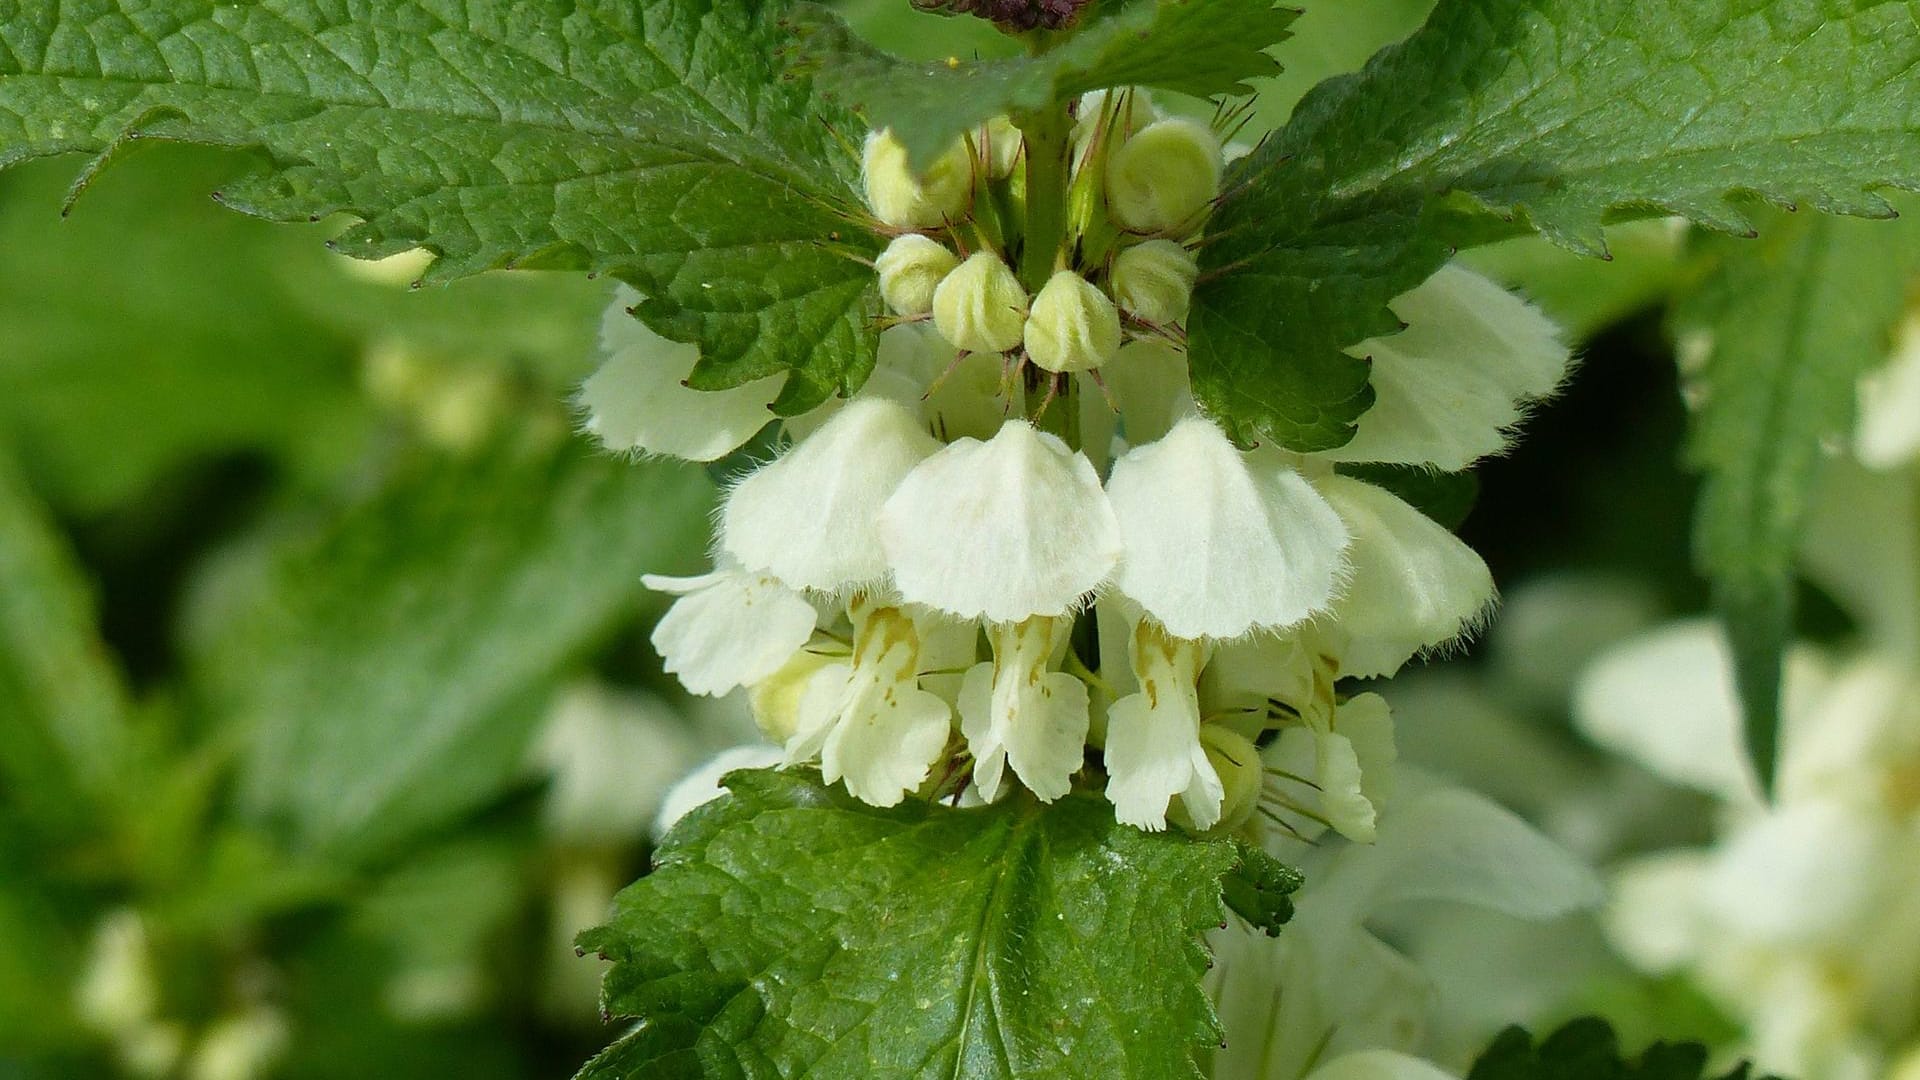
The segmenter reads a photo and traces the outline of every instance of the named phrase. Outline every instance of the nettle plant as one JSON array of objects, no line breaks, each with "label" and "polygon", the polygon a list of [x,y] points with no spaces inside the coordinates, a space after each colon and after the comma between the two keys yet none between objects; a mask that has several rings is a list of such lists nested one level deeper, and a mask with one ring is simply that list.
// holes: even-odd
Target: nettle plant
[{"label": "nettle plant", "polygon": [[[1203,934],[1233,921],[1273,935],[1315,890],[1275,854],[1379,836],[1395,747],[1387,703],[1361,685],[1473,631],[1494,599],[1486,565],[1449,530],[1471,498],[1471,464],[1506,447],[1527,406],[1561,383],[1570,353],[1544,315],[1452,259],[1464,249],[1526,234],[1605,258],[1605,225],[1672,214],[1735,236],[1771,207],[1891,217],[1882,189],[1920,187],[1920,2],[1441,0],[1422,30],[1304,98],[1281,130],[1244,140],[1255,81],[1278,72],[1297,12],[1262,0],[957,0],[946,14],[988,19],[1023,48],[1009,59],[904,62],[866,44],[830,9],[745,0],[336,4],[0,2],[0,164],[75,150],[95,155],[74,188],[146,139],[252,147],[261,167],[216,195],[232,208],[276,219],[357,218],[335,246],[364,259],[429,248],[428,282],[505,267],[587,270],[626,284],[603,329],[607,361],[581,392],[588,428],[617,450],[741,464],[716,525],[710,574],[647,581],[677,599],[653,636],[669,670],[697,695],[745,689],[781,767],[739,771],[663,840],[655,866],[579,944],[610,959],[603,1011],[638,1020],[583,1076],[1191,1076],[1208,1067],[1223,1033]],[[1821,438],[1848,423],[1850,383],[1763,348],[1746,364],[1723,338],[1707,376],[1701,557],[1735,631],[1757,764],[1768,771],[1793,538]],[[1677,1051],[1625,1072],[1606,1033],[1575,1026],[1540,1045],[1510,1034],[1473,1075],[1699,1075],[1701,1056]],[[1368,1052],[1325,1060],[1337,1014],[1285,1052],[1325,1077],[1438,1075],[1416,1060]]]}]

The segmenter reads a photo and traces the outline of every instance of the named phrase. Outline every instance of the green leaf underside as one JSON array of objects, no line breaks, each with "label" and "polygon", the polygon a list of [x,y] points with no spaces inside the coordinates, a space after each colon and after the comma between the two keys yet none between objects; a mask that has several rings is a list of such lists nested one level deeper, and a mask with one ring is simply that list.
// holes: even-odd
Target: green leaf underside
[{"label": "green leaf underside", "polygon": [[261,551],[202,587],[203,607],[193,613],[190,646],[201,693],[215,714],[241,725],[249,738],[237,798],[246,817],[276,826],[295,850],[374,860],[488,802],[518,778],[529,739],[560,666],[595,644],[640,601],[642,572],[685,570],[697,563],[713,489],[698,468],[660,463],[635,466],[574,446],[559,455],[494,453],[478,461],[407,473],[327,526],[295,531],[306,539]]},{"label": "green leaf underside", "polygon": [[1342,445],[1370,401],[1364,363],[1341,355],[1351,344],[1397,330],[1386,302],[1424,280],[1459,249],[1534,230],[1573,250],[1600,255],[1604,222],[1661,213],[1681,214],[1717,229],[1746,233],[1751,224],[1739,201],[1754,197],[1871,217],[1892,213],[1875,187],[1920,187],[1920,0],[1817,0],[1791,5],[1679,0],[1627,5],[1608,0],[1442,0],[1424,29],[1376,56],[1362,73],[1323,82],[1301,102],[1289,126],[1229,171],[1226,202],[1211,220],[1189,326],[1194,385],[1202,402],[1246,439],[1265,433],[1300,451]]},{"label": "green leaf underside", "polygon": [[1793,632],[1794,553],[1830,447],[1853,431],[1858,376],[1886,362],[1920,265],[1912,227],[1778,213],[1766,221],[1761,240],[1750,244],[1715,236],[1702,245],[1712,268],[1675,311],[1679,340],[1708,344],[1688,457],[1704,475],[1695,521],[1695,561],[1711,581],[1715,605],[1729,632],[1750,755],[1762,782],[1770,787],[1777,747],[1782,656]]},{"label": "green leaf underside", "polygon": [[664,335],[703,344],[695,386],[717,388],[795,369],[779,406],[793,412],[862,381],[873,357],[874,275],[858,258],[876,250],[872,234],[848,223],[857,206],[857,164],[825,123],[846,124],[801,81],[781,81],[773,54],[783,35],[759,0],[488,0],[323,6],[280,0],[237,6],[198,0],[51,4],[0,0],[0,165],[61,151],[112,152],[134,136],[260,147],[266,166],[222,190],[228,205],[282,221],[347,210],[364,220],[336,243],[346,253],[370,258],[424,245],[440,254],[430,277],[447,278],[501,266],[584,268],[618,273],[650,297],[640,314]]},{"label": "green leaf underside", "polygon": [[[1702,1044],[1656,1042],[1631,1061],[1622,1055],[1613,1029],[1602,1019],[1587,1017],[1570,1021],[1537,1044],[1526,1030],[1517,1026],[1506,1028],[1476,1060],[1466,1080],[1709,1080],[1706,1068],[1709,1053]],[[1746,1080],[1751,1072],[1744,1062],[1729,1072],[1714,1074],[1711,1080]]]},{"label": "green leaf underside", "polygon": [[1104,801],[1079,794],[1044,807],[1023,796],[968,811],[914,803],[883,810],[867,806],[805,774],[765,771],[730,775],[732,795],[682,820],[660,850],[658,868],[619,896],[611,924],[581,934],[578,944],[613,961],[602,991],[605,1012],[642,1022],[580,1073],[589,1080],[800,1076],[1197,1079],[1194,1052],[1220,1035],[1198,980],[1206,963],[1201,933],[1222,921],[1219,880],[1235,859],[1232,845],[1138,831],[1116,823]]},{"label": "green leaf underside", "polygon": [[1266,0],[1137,0],[1110,16],[1093,21],[1055,49],[1039,55],[980,61],[917,63],[893,57],[860,40],[837,14],[816,4],[802,4],[790,19],[802,38],[796,66],[813,74],[823,94],[862,112],[874,128],[889,128],[902,141],[915,167],[928,167],[957,136],[997,115],[1037,109],[1086,92],[1116,86],[1144,86],[1200,96],[1251,93],[1250,79],[1278,74],[1280,65],[1264,51],[1289,37],[1287,28],[1301,13]]}]

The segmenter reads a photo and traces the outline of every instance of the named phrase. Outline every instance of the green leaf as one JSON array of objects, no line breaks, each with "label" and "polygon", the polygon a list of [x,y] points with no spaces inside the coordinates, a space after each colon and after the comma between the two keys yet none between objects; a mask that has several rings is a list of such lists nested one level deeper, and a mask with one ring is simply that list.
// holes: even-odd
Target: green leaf
[{"label": "green leaf", "polygon": [[1847,440],[1853,428],[1858,376],[1887,360],[1912,287],[1920,278],[1920,247],[1911,228],[1801,215],[1774,215],[1758,243],[1709,237],[1701,246],[1711,268],[1675,310],[1675,328],[1683,347],[1705,347],[1689,460],[1704,476],[1695,522],[1695,562],[1709,580],[1732,647],[1750,754],[1763,785],[1770,787],[1777,746],[1782,654],[1793,632],[1794,554],[1832,442]]},{"label": "green leaf", "polygon": [[1199,980],[1206,962],[1201,933],[1222,920],[1219,880],[1235,858],[1232,845],[1137,831],[1116,823],[1103,801],[1079,794],[1044,807],[1023,796],[968,811],[918,803],[877,810],[799,773],[766,771],[731,774],[732,795],[684,819],[661,847],[657,869],[621,894],[610,925],[581,934],[578,945],[613,960],[602,991],[607,1014],[639,1018],[640,1025],[583,1069],[586,1080],[776,1075],[1164,1080],[1198,1078],[1193,1053],[1219,1035]]},{"label": "green leaf", "polygon": [[506,265],[602,269],[631,281],[650,298],[641,315],[664,335],[703,345],[693,385],[713,389],[793,369],[780,406],[795,411],[861,382],[872,361],[876,284],[862,257],[877,249],[874,236],[855,227],[857,165],[825,122],[847,125],[801,81],[781,81],[772,53],[785,38],[758,0],[485,0],[451,7],[422,0],[343,6],[272,0],[237,7],[208,0],[118,0],[82,6],[0,0],[0,164],[68,150],[113,155],[140,139],[175,139],[260,148],[264,168],[222,189],[229,206],[285,221],[347,210],[362,219],[336,246],[365,258],[425,245],[440,254],[431,275],[442,279]]},{"label": "green leaf", "polygon": [[1719,229],[1745,233],[1751,224],[1739,200],[1752,196],[1872,217],[1891,213],[1876,186],[1920,186],[1920,120],[1910,78],[1920,58],[1920,0],[1818,0],[1786,7],[1721,0],[1668,0],[1627,6],[1608,0],[1442,0],[1424,29],[1376,56],[1362,73],[1325,82],[1302,101],[1287,128],[1229,170],[1226,200],[1211,221],[1188,329],[1195,390],[1204,404],[1248,439],[1267,434],[1300,451],[1342,445],[1370,401],[1364,363],[1342,355],[1345,347],[1397,329],[1386,302],[1425,279],[1459,249],[1531,231],[1589,255],[1603,252],[1602,224],[1618,218],[1674,212]]},{"label": "green leaf", "polygon": [[0,804],[10,803],[47,836],[65,836],[89,828],[89,811],[98,812],[114,795],[113,786],[126,757],[126,693],[96,631],[91,597],[80,570],[46,513],[0,444]]},{"label": "green leaf", "polygon": [[1271,936],[1276,935],[1295,913],[1292,896],[1304,882],[1299,871],[1278,861],[1259,848],[1242,841],[1234,840],[1236,861],[1221,881],[1222,899],[1230,909],[1254,927]]},{"label": "green leaf", "polygon": [[[1614,1030],[1601,1018],[1585,1017],[1568,1022],[1536,1045],[1528,1031],[1517,1026],[1506,1028],[1476,1060],[1466,1080],[1707,1080],[1708,1049],[1701,1044],[1656,1042],[1631,1061],[1622,1056]],[[1715,1080],[1748,1080],[1749,1066],[1743,1063],[1729,1072],[1716,1075]]]},{"label": "green leaf", "polygon": [[1125,85],[1159,88],[1201,97],[1252,92],[1249,79],[1279,73],[1280,65],[1264,51],[1289,37],[1287,28],[1301,13],[1268,0],[1135,0],[1108,16],[1094,19],[1059,46],[1039,55],[974,61],[910,62],[887,54],[860,40],[837,14],[816,4],[801,5],[791,19],[802,38],[796,67],[814,73],[823,94],[863,113],[873,128],[891,128],[917,167],[928,167],[955,138],[997,115],[1038,109],[1092,90]]},{"label": "green leaf", "polygon": [[683,571],[699,560],[713,488],[699,468],[658,463],[631,467],[574,445],[558,455],[495,453],[480,460],[403,475],[372,499],[319,530],[289,530],[295,539],[254,551],[202,585],[189,642],[201,689],[215,713],[238,723],[249,741],[238,800],[245,815],[283,831],[291,849],[374,859],[492,799],[513,781],[559,669],[637,611],[643,571]]}]

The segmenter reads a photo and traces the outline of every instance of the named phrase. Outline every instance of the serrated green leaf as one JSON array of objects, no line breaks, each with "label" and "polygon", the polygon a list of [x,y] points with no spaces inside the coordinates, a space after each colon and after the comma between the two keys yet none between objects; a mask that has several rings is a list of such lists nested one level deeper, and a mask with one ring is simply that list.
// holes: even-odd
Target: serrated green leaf
[{"label": "serrated green leaf", "polygon": [[1920,249],[1913,228],[1783,213],[1769,218],[1760,241],[1746,243],[1710,236],[1701,246],[1711,268],[1675,310],[1675,329],[1684,347],[1705,347],[1689,460],[1705,476],[1695,520],[1695,561],[1712,582],[1715,605],[1727,627],[1745,719],[1748,747],[1761,782],[1770,788],[1777,743],[1782,655],[1793,633],[1794,553],[1831,444],[1852,432],[1859,375],[1887,361],[1896,331],[1906,315],[1909,291],[1920,278]]},{"label": "serrated green leaf", "polygon": [[1199,981],[1206,960],[1200,934],[1221,920],[1219,878],[1235,858],[1232,846],[1120,826],[1097,797],[1072,796],[1044,807],[1023,796],[968,811],[914,803],[884,810],[864,805],[802,773],[733,773],[733,795],[690,816],[666,839],[656,870],[621,894],[610,925],[581,934],[579,945],[613,960],[602,993],[607,1014],[639,1018],[640,1025],[582,1070],[582,1080],[625,1080],[776,1075],[1164,1080],[1197,1078],[1194,1051],[1219,1035]]},{"label": "serrated green leaf", "polygon": [[1278,861],[1258,847],[1235,840],[1236,861],[1221,880],[1222,899],[1228,908],[1259,930],[1271,936],[1276,935],[1294,914],[1293,895],[1304,882],[1299,871]]},{"label": "serrated green leaf", "polygon": [[403,475],[372,499],[317,530],[307,530],[204,583],[189,643],[201,690],[215,713],[239,724],[250,742],[240,773],[239,805],[247,817],[277,827],[293,850],[374,859],[496,797],[513,780],[558,669],[636,610],[642,572],[686,570],[698,562],[713,488],[699,468],[659,463],[633,467],[574,445],[558,455],[507,453]]},{"label": "serrated green leaf", "polygon": [[837,14],[816,4],[801,5],[791,19],[802,38],[796,67],[813,73],[823,93],[865,114],[873,128],[890,128],[917,167],[928,167],[955,138],[999,114],[1035,110],[1092,90],[1124,85],[1159,88],[1201,97],[1252,92],[1249,80],[1278,73],[1280,65],[1264,51],[1289,37],[1287,28],[1301,13],[1268,0],[1136,0],[1105,17],[1093,20],[1058,47],[1035,56],[969,61],[910,62],[889,55],[860,40]]},{"label": "serrated green leaf", "polygon": [[89,590],[74,559],[40,503],[17,470],[4,444],[0,444],[0,805],[9,805],[48,837],[69,838],[88,827],[90,812],[98,813],[113,795],[112,786],[126,758],[127,695],[96,631]]},{"label": "serrated green leaf", "polygon": [[[1536,1045],[1528,1031],[1517,1026],[1506,1028],[1476,1060],[1466,1080],[1706,1080],[1707,1048],[1697,1043],[1654,1043],[1632,1061],[1622,1056],[1614,1030],[1601,1018],[1585,1017],[1568,1022]],[[1714,1080],[1748,1080],[1749,1065],[1742,1063]]]},{"label": "serrated green leaf", "polygon": [[846,125],[800,81],[781,81],[772,53],[783,39],[761,0],[487,0],[450,7],[420,0],[338,7],[277,0],[238,6],[205,0],[119,1],[82,5],[0,1],[0,165],[60,151],[109,152],[144,137],[261,148],[266,167],[223,188],[228,205],[283,221],[348,210],[363,221],[336,243],[346,253],[371,258],[424,244],[441,255],[431,274],[442,279],[500,266],[588,268],[617,273],[650,297],[641,315],[662,334],[703,345],[695,386],[717,388],[793,369],[780,407],[797,411],[863,379],[873,356],[874,276],[858,257],[877,249],[868,231],[849,227],[857,165],[821,117]]},{"label": "serrated green leaf", "polygon": [[1672,0],[1626,6],[1609,0],[1442,0],[1421,32],[1377,55],[1362,73],[1325,82],[1302,101],[1287,128],[1229,171],[1227,199],[1211,221],[1189,327],[1195,389],[1203,403],[1248,439],[1264,433],[1302,451],[1342,444],[1368,403],[1364,365],[1340,355],[1342,348],[1397,328],[1385,304],[1424,279],[1460,249],[1533,230],[1576,250],[1599,254],[1606,220],[1671,211],[1723,230],[1746,231],[1751,223],[1737,200],[1751,195],[1873,217],[1890,212],[1876,186],[1920,186],[1920,109],[1911,75],[1920,58],[1920,1],[1822,0],[1784,7],[1719,0]]}]

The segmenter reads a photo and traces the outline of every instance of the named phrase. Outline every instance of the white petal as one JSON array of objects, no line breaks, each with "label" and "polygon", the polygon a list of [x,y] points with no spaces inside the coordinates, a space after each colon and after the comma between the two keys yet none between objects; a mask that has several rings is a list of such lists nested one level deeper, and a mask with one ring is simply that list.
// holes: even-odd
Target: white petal
[{"label": "white petal", "polygon": [[1014,625],[991,628],[996,659],[969,669],[960,696],[961,729],[976,760],[975,779],[985,800],[996,799],[1003,764],[1010,765],[1023,784],[1045,803],[1069,793],[1072,775],[1081,768],[1090,720],[1086,684],[1066,673],[1046,670],[1071,631],[1071,620],[1036,618]]},{"label": "white petal", "polygon": [[1591,869],[1515,815],[1474,793],[1441,787],[1393,804],[1383,819],[1375,846],[1382,870],[1370,897],[1360,907],[1370,911],[1395,903],[1447,901],[1469,904],[1532,920],[1545,920],[1599,904],[1604,894]]},{"label": "white petal", "polygon": [[1541,312],[1483,276],[1451,264],[1389,305],[1408,327],[1403,333],[1363,342],[1347,350],[1353,356],[1371,356],[1375,403],[1360,419],[1354,440],[1324,456],[1333,460],[1425,464],[1453,472],[1505,447],[1510,429],[1521,419],[1523,403],[1551,394],[1567,370],[1570,354],[1553,322]]},{"label": "white petal", "polygon": [[1338,707],[1336,718],[1337,730],[1315,734],[1316,777],[1321,789],[1321,804],[1333,828],[1355,842],[1370,843],[1376,838],[1377,807],[1387,792],[1395,757],[1391,713],[1384,698],[1372,693],[1359,695]]},{"label": "white petal", "polygon": [[1860,378],[1858,392],[1859,413],[1854,451],[1861,462],[1875,469],[1893,469],[1920,458],[1920,314],[1908,319],[1895,346],[1892,358],[1883,366]]},{"label": "white petal", "polygon": [[1169,638],[1149,621],[1137,627],[1131,649],[1131,665],[1142,691],[1118,699],[1109,709],[1104,761],[1110,777],[1106,793],[1119,821],[1150,831],[1164,830],[1169,801],[1178,795],[1193,827],[1205,831],[1220,820],[1226,789],[1206,754],[1199,735],[1201,722],[1196,685],[1198,671],[1204,662],[1204,650],[1196,643]]},{"label": "white petal", "polygon": [[1603,924],[1610,941],[1636,968],[1654,975],[1672,973],[1693,962],[1702,950],[1710,926],[1700,906],[1709,854],[1697,851],[1673,851],[1637,859],[1626,864],[1614,878]]},{"label": "white petal", "polygon": [[641,580],[649,588],[681,595],[656,625],[650,640],[665,662],[665,671],[678,675],[688,692],[716,696],[773,674],[812,637],[818,613],[804,597],[766,575],[724,570],[691,579],[647,575]]},{"label": "white petal", "polygon": [[652,833],[657,842],[687,813],[725,794],[720,782],[727,774],[744,769],[770,768],[781,763],[782,755],[779,748],[758,743],[727,748],[700,765],[669,789],[663,799],[652,827]]},{"label": "white petal", "polygon": [[1704,906],[1714,921],[1758,942],[1789,948],[1809,948],[1842,944],[1855,939],[1878,896],[1882,868],[1896,860],[1887,823],[1835,802],[1823,801],[1778,807],[1736,834],[1717,853],[1704,881]]},{"label": "white petal", "polygon": [[1280,629],[1299,622],[1331,603],[1349,538],[1343,520],[1304,477],[1276,461],[1243,455],[1212,422],[1196,416],[1177,423],[1164,439],[1132,449],[1114,465],[1107,492],[1120,530],[1123,555],[1113,583],[1178,637],[1233,638],[1255,629]]},{"label": "white petal", "polygon": [[1308,1075],[1308,1080],[1458,1080],[1454,1075],[1446,1072],[1430,1062],[1389,1050],[1368,1050],[1343,1055],[1317,1068]]},{"label": "white petal", "polygon": [[821,751],[823,777],[829,782],[844,780],[848,792],[865,802],[880,807],[893,806],[927,779],[931,766],[947,744],[950,728],[950,709],[946,702],[926,691],[900,685],[887,695],[863,695],[862,707],[852,706],[827,737]]},{"label": "white petal", "polygon": [[683,385],[700,356],[697,345],[673,342],[655,333],[625,311],[641,298],[623,285],[603,322],[602,343],[607,354],[599,369],[581,387],[578,402],[588,415],[584,427],[612,450],[656,453],[696,461],[715,461],[739,447],[774,418],[767,407],[778,396],[785,376],[772,376],[719,391],[695,390]]},{"label": "white petal", "polygon": [[876,525],[881,506],[913,468],[940,446],[907,408],[888,398],[878,397],[850,401],[815,434],[794,446],[789,452],[743,479],[729,494],[723,514],[724,549],[748,569],[769,572],[794,587],[829,591],[883,580],[887,569]]},{"label": "white petal", "polygon": [[1316,485],[1346,523],[1354,540],[1346,553],[1352,571],[1345,595],[1333,606],[1333,618],[1353,639],[1343,658],[1343,676],[1390,675],[1416,653],[1445,643],[1473,629],[1492,603],[1495,592],[1490,572],[1477,554],[1452,533],[1384,489],[1335,474],[1319,480]]},{"label": "white petal", "polygon": [[906,477],[880,512],[880,537],[901,595],[907,600],[963,617],[1015,623],[1034,615],[1065,615],[1105,580],[1118,559],[1119,546],[1113,514],[1089,462],[1053,435],[1039,432],[1023,421],[1012,421],[985,443],[968,438],[956,441],[923,462]]}]

